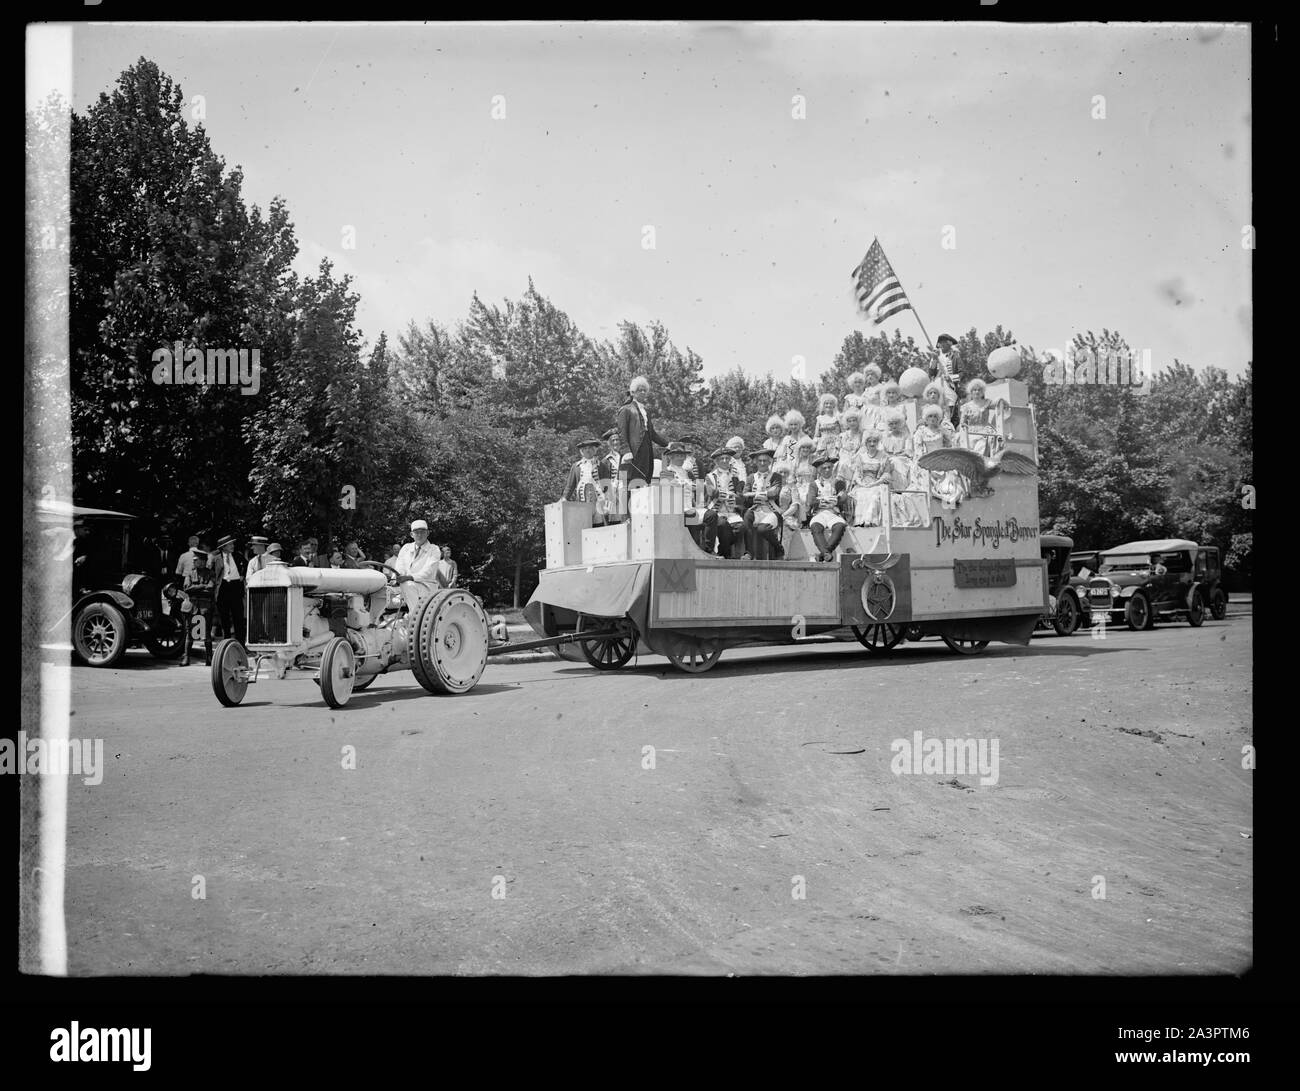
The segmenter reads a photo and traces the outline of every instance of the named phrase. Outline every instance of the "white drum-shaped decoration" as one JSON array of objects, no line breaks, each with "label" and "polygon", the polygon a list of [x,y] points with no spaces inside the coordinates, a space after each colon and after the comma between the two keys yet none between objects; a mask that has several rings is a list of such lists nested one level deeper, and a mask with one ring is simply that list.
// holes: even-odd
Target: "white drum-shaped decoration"
[{"label": "white drum-shaped decoration", "polygon": [[988,356],[987,367],[990,374],[995,378],[999,379],[1016,377],[1022,369],[1022,360],[1019,346],[1013,345],[1003,347],[995,350]]},{"label": "white drum-shaped decoration", "polygon": [[918,367],[909,367],[903,372],[898,381],[900,390],[904,397],[915,398],[921,396],[930,380],[926,372]]}]

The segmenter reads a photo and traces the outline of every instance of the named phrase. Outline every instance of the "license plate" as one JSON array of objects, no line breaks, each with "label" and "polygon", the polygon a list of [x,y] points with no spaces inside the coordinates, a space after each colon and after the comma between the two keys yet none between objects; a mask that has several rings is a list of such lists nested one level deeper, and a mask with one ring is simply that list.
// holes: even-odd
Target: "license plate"
[{"label": "license plate", "polygon": [[144,621],[152,621],[154,615],[152,609],[146,608],[141,608],[137,615],[139,620]]}]

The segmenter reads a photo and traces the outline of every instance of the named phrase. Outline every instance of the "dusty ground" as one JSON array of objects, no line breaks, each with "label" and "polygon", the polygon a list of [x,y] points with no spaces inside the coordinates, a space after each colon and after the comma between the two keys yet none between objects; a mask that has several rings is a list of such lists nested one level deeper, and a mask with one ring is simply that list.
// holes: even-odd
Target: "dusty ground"
[{"label": "dusty ground", "polygon": [[[853,645],[728,652],[711,674],[686,677],[655,656],[610,675],[558,660],[493,663],[470,696],[430,697],[405,673],[381,680],[338,713],[327,709],[310,681],[258,684],[238,710],[218,706],[203,667],[160,666],[137,652],[118,670],[73,669],[73,735],[105,739],[104,783],[71,787],[67,883],[69,962],[73,974],[298,973],[1168,973],[1241,972],[1251,965],[1252,773],[1242,768],[1242,746],[1251,741],[1251,620],[1237,606],[1224,623],[1170,624],[1140,635],[1113,629],[1105,641],[1044,635],[1025,650],[996,644],[981,658],[956,657],[931,640],[877,659]],[[924,737],[998,740],[999,781],[981,787],[978,775],[894,775],[892,740]],[[356,747],[356,769],[342,768],[346,746]]]}]

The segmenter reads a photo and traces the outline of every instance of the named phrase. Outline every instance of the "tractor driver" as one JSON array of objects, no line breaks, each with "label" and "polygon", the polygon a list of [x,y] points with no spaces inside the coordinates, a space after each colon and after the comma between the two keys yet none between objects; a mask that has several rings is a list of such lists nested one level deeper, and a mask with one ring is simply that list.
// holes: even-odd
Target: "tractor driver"
[{"label": "tractor driver", "polygon": [[420,601],[440,587],[437,570],[441,554],[440,549],[428,541],[429,531],[427,522],[420,518],[411,523],[412,542],[405,543],[399,552],[394,567],[398,574],[398,582],[409,610],[413,614]]}]

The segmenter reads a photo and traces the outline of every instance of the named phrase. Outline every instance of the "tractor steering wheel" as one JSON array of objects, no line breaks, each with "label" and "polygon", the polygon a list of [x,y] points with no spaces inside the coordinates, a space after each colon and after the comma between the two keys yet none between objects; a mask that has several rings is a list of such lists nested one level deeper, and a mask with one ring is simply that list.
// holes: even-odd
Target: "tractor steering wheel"
[{"label": "tractor steering wheel", "polygon": [[400,574],[390,566],[381,562],[367,560],[359,563],[363,566],[385,571],[387,575],[387,586],[394,587],[398,586],[398,578]]}]

